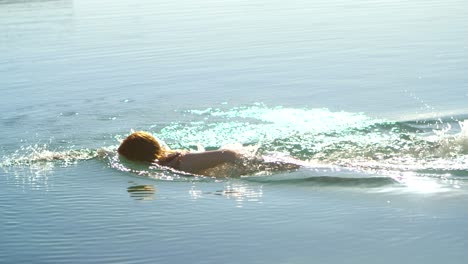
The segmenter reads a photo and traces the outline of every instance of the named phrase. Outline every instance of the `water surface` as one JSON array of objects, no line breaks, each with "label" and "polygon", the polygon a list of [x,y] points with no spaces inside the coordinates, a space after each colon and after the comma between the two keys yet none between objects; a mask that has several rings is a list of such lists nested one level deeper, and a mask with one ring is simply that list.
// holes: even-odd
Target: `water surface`
[{"label": "water surface", "polygon": [[[468,216],[464,206],[468,200],[468,107],[468,66],[467,3],[463,1],[266,1],[79,1],[0,1],[0,189],[0,263],[187,263],[344,263],[464,263]],[[193,177],[121,161],[114,150],[131,129],[150,131],[173,148],[196,149],[198,143],[212,150],[231,143],[258,148],[259,155],[301,163],[298,171],[250,174],[243,177]]]}]

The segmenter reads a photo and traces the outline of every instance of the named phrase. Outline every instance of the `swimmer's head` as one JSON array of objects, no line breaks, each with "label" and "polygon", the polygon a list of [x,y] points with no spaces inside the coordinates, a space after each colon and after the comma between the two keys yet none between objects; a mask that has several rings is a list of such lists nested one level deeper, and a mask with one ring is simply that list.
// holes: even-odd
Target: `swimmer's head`
[{"label": "swimmer's head", "polygon": [[165,149],[150,133],[139,131],[131,134],[123,141],[118,149],[118,153],[123,156],[130,160],[137,161],[144,161],[151,162],[164,156]]}]

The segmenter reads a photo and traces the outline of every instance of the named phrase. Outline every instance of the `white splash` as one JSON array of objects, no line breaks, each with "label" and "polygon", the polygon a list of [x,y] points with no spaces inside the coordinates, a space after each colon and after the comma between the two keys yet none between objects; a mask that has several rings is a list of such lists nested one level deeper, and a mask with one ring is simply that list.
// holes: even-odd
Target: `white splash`
[{"label": "white splash", "polygon": [[461,146],[463,154],[468,154],[468,120],[464,120],[459,122],[461,128],[461,132],[460,133],[457,137],[457,143]]}]

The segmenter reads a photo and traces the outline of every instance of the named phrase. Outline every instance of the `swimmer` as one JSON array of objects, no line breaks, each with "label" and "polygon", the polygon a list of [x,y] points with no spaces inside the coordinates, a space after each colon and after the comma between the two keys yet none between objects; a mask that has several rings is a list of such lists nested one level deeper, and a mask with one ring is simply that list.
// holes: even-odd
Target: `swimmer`
[{"label": "swimmer", "polygon": [[188,151],[181,151],[171,150],[164,146],[154,137],[150,133],[139,131],[131,134],[123,141],[118,149],[118,153],[129,160],[156,163],[162,166],[173,168],[173,169],[193,174],[204,174],[204,171],[222,164],[229,163],[234,163],[241,160],[242,156],[237,152],[233,150],[223,149],[193,153]]}]

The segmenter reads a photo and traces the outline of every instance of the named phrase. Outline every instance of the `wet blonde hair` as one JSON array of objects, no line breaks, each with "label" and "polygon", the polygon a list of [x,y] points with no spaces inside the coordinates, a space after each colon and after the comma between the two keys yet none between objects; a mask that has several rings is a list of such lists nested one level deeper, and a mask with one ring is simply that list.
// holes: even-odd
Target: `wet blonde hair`
[{"label": "wet blonde hair", "polygon": [[156,160],[160,160],[165,158],[167,154],[175,152],[160,144],[160,142],[153,136],[149,133],[143,131],[139,131],[133,133],[126,138],[121,144],[118,149],[118,153],[123,156],[130,160],[137,161],[143,161],[152,162]]}]

